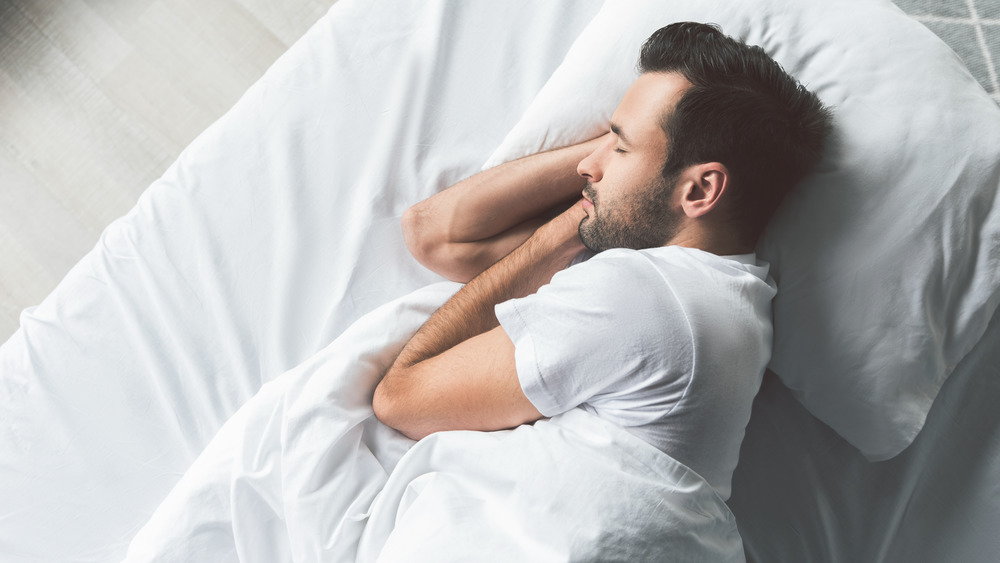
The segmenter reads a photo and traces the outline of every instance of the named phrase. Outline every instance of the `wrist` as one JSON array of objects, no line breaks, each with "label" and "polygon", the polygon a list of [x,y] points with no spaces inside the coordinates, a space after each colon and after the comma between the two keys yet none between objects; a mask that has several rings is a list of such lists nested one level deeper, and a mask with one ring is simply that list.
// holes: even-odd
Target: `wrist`
[{"label": "wrist", "polygon": [[585,248],[579,236],[579,224],[587,216],[578,200],[562,213],[538,229],[535,234],[536,244],[543,253],[549,256],[554,267],[561,269],[566,267]]},{"label": "wrist", "polygon": [[547,284],[555,273],[566,268],[585,247],[578,235],[579,223],[586,215],[578,201],[563,213],[541,226],[519,247],[471,281],[466,288],[475,287],[475,293],[485,297],[492,305],[512,298],[521,297],[535,292],[541,286]]}]

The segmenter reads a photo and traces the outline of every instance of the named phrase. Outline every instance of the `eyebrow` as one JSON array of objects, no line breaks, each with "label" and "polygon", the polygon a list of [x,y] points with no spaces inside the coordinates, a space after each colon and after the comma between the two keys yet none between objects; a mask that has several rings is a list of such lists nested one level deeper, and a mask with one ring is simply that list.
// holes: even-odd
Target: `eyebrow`
[{"label": "eyebrow", "polygon": [[631,143],[628,138],[624,134],[619,126],[615,123],[611,123],[610,127],[611,131],[617,135],[621,141],[623,141],[625,145],[631,146]]}]

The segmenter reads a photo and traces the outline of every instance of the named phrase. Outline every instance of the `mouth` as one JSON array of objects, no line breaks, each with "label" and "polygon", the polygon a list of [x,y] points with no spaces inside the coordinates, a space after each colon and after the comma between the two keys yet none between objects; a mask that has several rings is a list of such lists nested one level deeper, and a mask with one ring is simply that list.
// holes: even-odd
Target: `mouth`
[{"label": "mouth", "polygon": [[595,207],[596,193],[592,185],[588,182],[582,192],[583,200],[581,204],[584,209],[591,209]]}]

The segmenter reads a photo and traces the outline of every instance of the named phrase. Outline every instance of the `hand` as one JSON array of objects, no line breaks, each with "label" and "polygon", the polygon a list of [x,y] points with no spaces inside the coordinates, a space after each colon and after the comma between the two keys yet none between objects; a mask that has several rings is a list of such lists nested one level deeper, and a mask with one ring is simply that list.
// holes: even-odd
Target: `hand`
[{"label": "hand", "polygon": [[[552,220],[560,222],[559,228],[563,229],[567,229],[574,234],[579,241],[579,226],[583,219],[587,217],[587,213],[582,205],[583,199],[581,198],[559,215]],[[584,248],[581,240],[580,244],[581,250]]]},{"label": "hand", "polygon": [[[564,211],[540,227],[532,237],[542,239],[543,245],[560,249],[560,254],[565,260],[561,267],[567,266],[585,247],[579,236],[579,226],[581,222],[588,215],[581,205],[583,200],[581,198]],[[562,259],[555,262],[561,263]]]}]

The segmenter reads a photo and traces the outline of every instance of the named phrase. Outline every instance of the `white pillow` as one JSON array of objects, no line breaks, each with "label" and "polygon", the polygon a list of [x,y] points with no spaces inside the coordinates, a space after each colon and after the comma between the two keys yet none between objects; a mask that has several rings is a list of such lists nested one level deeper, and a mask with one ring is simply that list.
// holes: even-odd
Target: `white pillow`
[{"label": "white pillow", "polygon": [[610,116],[633,78],[640,45],[655,30],[676,20],[718,23],[725,33],[759,46],[835,110],[835,130],[821,165],[779,210],[757,250],[771,265],[780,290],[774,302],[775,338],[771,367],[807,408],[873,460],[888,459],[903,450],[915,438],[942,383],[982,334],[1000,299],[1000,206],[994,201],[1000,181],[1000,111],[945,44],[886,0],[785,1],[781,0],[712,1],[608,0],[577,40],[562,63],[486,166],[590,138],[607,129]]}]

